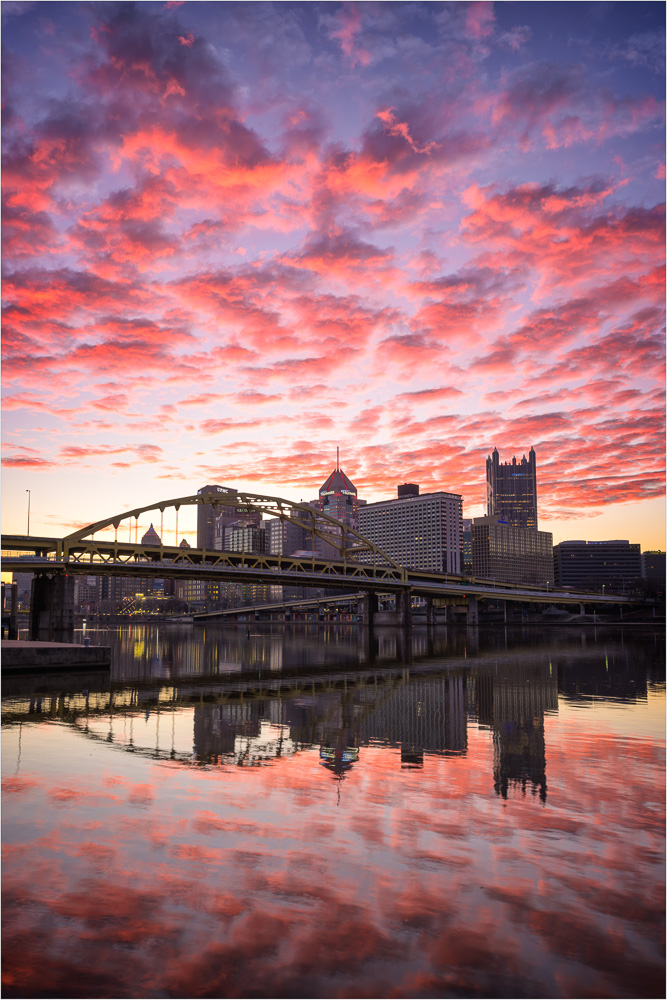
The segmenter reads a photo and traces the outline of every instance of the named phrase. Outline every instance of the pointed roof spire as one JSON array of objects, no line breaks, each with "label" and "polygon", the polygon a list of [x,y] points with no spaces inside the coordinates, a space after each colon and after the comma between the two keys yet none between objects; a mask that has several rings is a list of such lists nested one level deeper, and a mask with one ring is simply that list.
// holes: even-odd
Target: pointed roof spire
[{"label": "pointed roof spire", "polygon": [[339,470],[340,466],[339,465],[339,447],[337,446],[336,452],[337,450],[336,463],[336,470]]},{"label": "pointed roof spire", "polygon": [[141,544],[146,545],[160,545],[161,543],[159,536],[155,530],[152,521],[149,528],[149,529],[142,537]]}]

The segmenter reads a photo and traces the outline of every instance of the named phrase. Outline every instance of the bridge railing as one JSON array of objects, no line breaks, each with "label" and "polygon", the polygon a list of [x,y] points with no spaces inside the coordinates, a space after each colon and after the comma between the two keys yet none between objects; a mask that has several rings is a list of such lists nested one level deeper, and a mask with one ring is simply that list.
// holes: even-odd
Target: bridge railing
[{"label": "bridge railing", "polygon": [[115,541],[90,540],[70,542],[66,539],[57,539],[52,541],[47,554],[26,556],[25,550],[5,549],[5,561],[8,566],[14,561],[57,566],[95,575],[96,570],[126,570],[134,575],[142,567],[168,572],[178,570],[181,578],[189,571],[200,573],[251,571],[266,574],[268,584],[273,573],[317,576],[324,578],[385,580],[388,584],[405,581],[406,571],[400,567],[369,562],[325,559],[314,555],[305,558],[285,555],[197,549],[172,546],[139,545]]}]

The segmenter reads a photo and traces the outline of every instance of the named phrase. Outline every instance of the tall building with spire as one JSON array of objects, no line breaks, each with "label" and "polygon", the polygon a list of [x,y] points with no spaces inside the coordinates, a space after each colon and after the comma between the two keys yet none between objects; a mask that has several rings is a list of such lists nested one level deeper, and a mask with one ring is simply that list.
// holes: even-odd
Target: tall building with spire
[{"label": "tall building with spire", "polygon": [[339,450],[337,447],[336,467],[319,490],[318,500],[313,502],[313,506],[317,506],[323,513],[352,527],[358,528],[358,511],[366,502],[358,498],[357,489],[340,467],[339,456]]},{"label": "tall building with spire", "polygon": [[[357,490],[352,482],[340,467],[339,452],[337,447],[336,466],[320,489],[318,498],[310,502],[310,506],[350,527],[358,529],[359,518],[358,514],[360,507],[365,505],[366,501],[360,500],[357,495]],[[314,537],[314,548],[318,555],[324,558],[336,559],[341,557],[334,545],[330,545],[320,537]]]},{"label": "tall building with spire", "polygon": [[534,448],[531,447],[528,458],[524,455],[519,463],[514,456],[511,462],[500,463],[498,450],[494,448],[492,455],[488,456],[486,466],[487,492],[487,516],[502,518],[511,526],[538,529],[536,473],[536,460]]}]

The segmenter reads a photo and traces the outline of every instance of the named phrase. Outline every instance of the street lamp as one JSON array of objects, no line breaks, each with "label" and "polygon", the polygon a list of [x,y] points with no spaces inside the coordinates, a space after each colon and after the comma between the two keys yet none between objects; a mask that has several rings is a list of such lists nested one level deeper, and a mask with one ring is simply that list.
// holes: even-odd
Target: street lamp
[{"label": "street lamp", "polygon": [[28,494],[28,500],[27,523],[27,535],[29,536],[30,530],[29,532],[30,526],[30,499],[31,499],[30,495],[31,491],[29,489],[25,489]]}]

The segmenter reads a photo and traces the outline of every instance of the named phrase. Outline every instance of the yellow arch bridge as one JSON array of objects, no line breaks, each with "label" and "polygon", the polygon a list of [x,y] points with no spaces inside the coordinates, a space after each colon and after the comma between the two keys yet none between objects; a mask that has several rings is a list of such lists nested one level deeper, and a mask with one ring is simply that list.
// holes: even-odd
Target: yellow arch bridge
[{"label": "yellow arch bridge", "polygon": [[[481,598],[532,603],[594,605],[634,603],[631,598],[617,595],[556,590],[545,581],[545,587],[502,583],[403,567],[358,531],[305,504],[218,486],[216,492],[200,493],[143,506],[97,521],[61,538],[2,534],[3,571],[34,573],[31,634],[68,630],[73,624],[72,578],[76,575],[147,577],[325,588],[365,593],[364,621],[371,623],[379,594],[395,595],[398,624],[409,624],[412,595],[444,599],[444,603],[468,603],[468,622],[477,621],[477,603]],[[241,519],[257,513],[303,528],[311,540],[311,550],[294,555],[278,555],[240,551],[223,551],[164,544],[164,515],[171,510],[176,516],[175,543],[178,537],[178,512],[183,507],[204,505],[216,513],[229,512]],[[160,544],[143,544],[137,541],[139,517],[150,511],[160,515]]]}]

